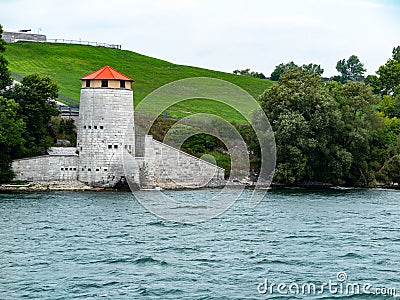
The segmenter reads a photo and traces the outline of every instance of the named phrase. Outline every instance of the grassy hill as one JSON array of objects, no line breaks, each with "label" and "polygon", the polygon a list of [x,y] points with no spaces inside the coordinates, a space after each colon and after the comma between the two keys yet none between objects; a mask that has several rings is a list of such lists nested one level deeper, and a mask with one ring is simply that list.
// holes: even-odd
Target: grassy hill
[{"label": "grassy hill", "polygon": [[[247,77],[194,67],[179,65],[125,50],[121,50],[99,47],[80,45],[22,42],[8,44],[5,56],[9,63],[9,68],[16,77],[24,76],[34,73],[51,76],[60,85],[60,101],[76,106],[78,103],[81,84],[79,78],[104,66],[109,65],[124,74],[134,79],[134,100],[136,105],[148,94],[155,89],[175,80],[192,77],[212,77],[228,81],[237,85],[244,89],[257,99],[262,92],[273,84],[271,81]],[[194,99],[183,102],[168,109],[168,113],[173,116],[182,117],[192,113],[202,112],[218,115],[230,121],[241,122],[242,118],[236,111],[215,101],[203,99]]]}]

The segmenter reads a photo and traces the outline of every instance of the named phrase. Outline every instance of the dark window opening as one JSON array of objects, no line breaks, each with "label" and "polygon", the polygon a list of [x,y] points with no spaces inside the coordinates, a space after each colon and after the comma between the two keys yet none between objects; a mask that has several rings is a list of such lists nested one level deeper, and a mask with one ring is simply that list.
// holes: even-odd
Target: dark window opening
[{"label": "dark window opening", "polygon": [[101,87],[108,87],[108,80],[102,80]]},{"label": "dark window opening", "polygon": [[73,169],[74,168],[70,167],[69,170],[72,171]]},{"label": "dark window opening", "polygon": [[88,126],[89,129],[91,129],[91,126]]},{"label": "dark window opening", "polygon": [[82,171],[84,171],[84,168],[82,168]]},{"label": "dark window opening", "polygon": [[125,81],[120,80],[122,81],[120,81],[120,86],[121,88],[125,88]]},{"label": "dark window opening", "polygon": [[90,80],[86,80],[86,87],[90,87]]},{"label": "dark window opening", "polygon": [[117,149],[118,147],[118,145],[114,145],[114,148]]},{"label": "dark window opening", "polygon": [[100,129],[103,129],[105,127],[101,126],[100,125]]},{"label": "dark window opening", "polygon": [[65,170],[63,169],[65,168],[61,168],[61,171]]},{"label": "dark window opening", "polygon": [[76,168],[73,168],[73,171],[76,171]]},{"label": "dark window opening", "polygon": [[94,129],[97,129],[97,126],[95,124]]},{"label": "dark window opening", "polygon": [[106,167],[104,170],[105,171],[107,171]]},{"label": "dark window opening", "polygon": [[85,124],[83,128],[86,129],[86,125]]},{"label": "dark window opening", "polygon": [[108,145],[108,149],[111,149],[112,147],[112,145]]},{"label": "dark window opening", "polygon": [[98,167],[96,170],[97,171],[99,171]]},{"label": "dark window opening", "polygon": [[91,171],[91,168],[88,168],[88,171]]}]

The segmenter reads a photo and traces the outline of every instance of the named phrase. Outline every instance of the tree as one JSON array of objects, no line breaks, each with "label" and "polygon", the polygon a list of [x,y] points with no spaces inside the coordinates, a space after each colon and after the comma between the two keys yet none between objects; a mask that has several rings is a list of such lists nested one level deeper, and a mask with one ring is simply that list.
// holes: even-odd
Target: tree
[{"label": "tree", "polygon": [[363,76],[366,71],[366,70],[363,63],[361,63],[358,57],[354,55],[351,55],[348,60],[344,59],[338,61],[336,66],[336,70],[340,73],[341,73],[341,76],[335,78],[342,83],[347,83],[345,82],[349,80],[352,81],[361,81],[365,78]]},{"label": "tree", "polygon": [[400,63],[400,46],[396,46],[398,47],[394,47],[392,51],[392,58],[398,62]]},{"label": "tree", "polygon": [[351,171],[346,175],[345,181],[352,185],[368,186],[373,185],[375,180],[373,170],[371,166],[371,135],[379,125],[379,122],[374,107],[379,101],[379,97],[373,93],[372,88],[362,82],[353,82],[349,81],[342,85],[338,83],[330,83],[326,88],[330,89],[330,94],[334,97],[339,106],[338,107],[341,117],[341,122],[337,129],[338,144],[351,154],[353,162]]},{"label": "tree", "polygon": [[39,155],[45,153],[48,147],[53,144],[53,140],[50,135],[50,123],[51,117],[60,114],[54,103],[49,99],[56,99],[58,95],[58,86],[52,79],[46,76],[41,77],[37,74],[33,74],[23,78],[21,85],[16,85],[11,89],[7,90],[4,95],[10,99],[14,99],[19,105],[19,113],[26,124],[26,129],[23,135],[25,142],[24,147],[21,152],[16,155],[19,157]]},{"label": "tree", "polygon": [[375,75],[367,75],[364,82],[368,85],[371,86],[375,94],[380,94],[382,89],[382,85],[380,79],[380,78]]},{"label": "tree", "polygon": [[16,114],[20,106],[13,100],[4,98],[5,97],[0,96],[0,168],[0,183],[9,182],[14,176],[14,175],[11,169],[11,166],[13,155],[22,145],[24,141],[22,137],[22,134],[25,128],[25,124],[21,117]]},{"label": "tree", "polygon": [[379,79],[382,87],[381,92],[383,95],[392,93],[395,91],[396,87],[400,85],[400,62],[394,59],[389,59],[385,65],[379,67],[378,71],[376,72],[379,76]]},{"label": "tree", "polygon": [[279,80],[281,75],[286,71],[288,71],[294,69],[299,68],[293,61],[292,62],[286,63],[287,64],[282,63],[275,67],[274,71],[271,74],[271,80],[277,81]]},{"label": "tree", "polygon": [[251,77],[263,79],[266,79],[265,74],[252,71],[251,70],[251,73],[249,68],[246,69],[242,70],[234,70],[233,73],[237,75],[239,75]]},{"label": "tree", "polygon": [[265,91],[260,97],[261,106],[267,115],[272,125],[275,135],[277,147],[277,163],[274,180],[283,183],[296,183],[309,181],[340,183],[340,179],[344,177],[352,164],[352,156],[337,142],[338,136],[337,131],[342,125],[338,111],[338,104],[325,88],[321,77],[314,73],[295,68],[282,74],[278,84]]},{"label": "tree", "polygon": [[7,67],[8,65],[8,61],[4,58],[3,53],[5,52],[5,48],[6,42],[2,39],[2,35],[3,31],[1,24],[0,27],[0,91],[5,89],[7,86],[11,85],[12,81],[11,75]]},{"label": "tree", "polygon": [[311,63],[309,64],[304,64],[302,65],[302,69],[307,72],[312,72],[320,76],[323,74],[324,70],[321,66],[316,64]]}]

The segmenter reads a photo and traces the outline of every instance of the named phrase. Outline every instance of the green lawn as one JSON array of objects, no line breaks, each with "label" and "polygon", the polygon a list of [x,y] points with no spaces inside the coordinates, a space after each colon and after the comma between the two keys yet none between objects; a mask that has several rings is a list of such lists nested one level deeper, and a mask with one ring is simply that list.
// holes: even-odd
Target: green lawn
[{"label": "green lawn", "polygon": [[[80,45],[22,42],[8,44],[5,56],[9,63],[10,70],[16,74],[24,76],[34,73],[51,76],[60,85],[60,101],[76,104],[79,99],[80,87],[80,78],[106,65],[110,66],[135,80],[134,85],[134,100],[136,105],[147,95],[152,91],[170,82],[188,77],[212,77],[228,81],[237,85],[244,89],[257,99],[259,95],[274,83],[270,81],[247,77],[189,66],[178,65],[129,51],[99,47]],[[236,111],[215,101],[209,100],[194,99],[183,102],[168,109],[168,113],[173,116],[182,117],[191,113],[202,112],[219,115],[229,121],[241,122],[242,118]],[[74,99],[68,102],[68,98]]]}]

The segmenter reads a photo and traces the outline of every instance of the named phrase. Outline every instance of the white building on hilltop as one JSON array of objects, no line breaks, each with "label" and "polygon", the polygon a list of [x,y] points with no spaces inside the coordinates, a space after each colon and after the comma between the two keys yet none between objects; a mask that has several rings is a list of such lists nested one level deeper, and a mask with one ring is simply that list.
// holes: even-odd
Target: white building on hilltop
[{"label": "white building on hilltop", "polygon": [[77,180],[93,187],[116,187],[129,181],[134,183],[137,188],[175,188],[213,186],[221,185],[224,178],[224,170],[214,165],[157,141],[150,136],[135,136],[135,128],[127,125],[133,116],[133,95],[132,86],[133,80],[110,67],[106,66],[101,69],[82,78],[82,82],[79,117],[77,127],[77,147],[54,147],[49,150],[47,155],[30,158],[15,160],[12,165],[17,180],[40,181],[54,181]]}]

